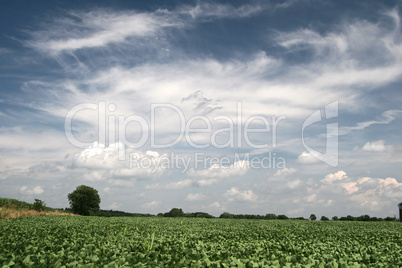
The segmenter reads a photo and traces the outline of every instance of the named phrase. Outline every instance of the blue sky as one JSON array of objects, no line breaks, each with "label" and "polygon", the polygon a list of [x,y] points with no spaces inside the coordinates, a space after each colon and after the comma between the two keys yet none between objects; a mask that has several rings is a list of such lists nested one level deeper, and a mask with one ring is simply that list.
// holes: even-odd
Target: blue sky
[{"label": "blue sky", "polygon": [[402,194],[402,144],[400,140],[402,122],[401,95],[402,63],[401,3],[397,1],[305,1],[149,1],[145,2],[117,1],[58,1],[35,3],[28,1],[6,1],[0,12],[0,196],[30,201],[38,197],[52,207],[68,207],[67,194],[83,183],[96,188],[102,198],[101,208],[158,214],[180,206],[185,212],[204,211],[217,216],[224,212],[258,214],[273,213],[307,217],[312,213],[329,217],[351,215],[394,216]]}]

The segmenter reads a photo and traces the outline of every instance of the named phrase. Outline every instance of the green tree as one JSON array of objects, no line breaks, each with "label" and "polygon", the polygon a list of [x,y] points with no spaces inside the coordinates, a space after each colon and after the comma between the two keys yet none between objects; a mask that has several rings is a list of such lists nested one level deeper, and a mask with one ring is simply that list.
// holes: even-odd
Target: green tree
[{"label": "green tree", "polygon": [[327,221],[330,219],[328,217],[324,216],[322,216],[320,220],[323,221]]},{"label": "green tree", "polygon": [[91,212],[95,213],[95,212],[99,211],[100,207],[99,205],[101,201],[100,197],[97,190],[89,186],[81,185],[76,188],[72,193],[68,194],[68,198],[71,208],[74,213],[87,216]]},{"label": "green tree", "polygon": [[315,214],[311,214],[309,218],[310,220],[315,221],[317,218]]},{"label": "green tree", "polygon": [[282,214],[283,215],[279,215],[278,214],[277,219],[285,220],[289,218],[287,216]]},{"label": "green tree", "polygon": [[336,216],[334,216],[333,215],[332,220],[336,221],[340,219]]},{"label": "green tree", "polygon": [[265,219],[272,220],[277,219],[277,216],[275,214],[269,213],[270,214],[266,214]]},{"label": "green tree", "polygon": [[172,208],[169,212],[164,214],[165,217],[184,217],[185,215],[181,208]]},{"label": "green tree", "polygon": [[234,218],[234,215],[227,212],[223,212],[219,217],[220,218]]},{"label": "green tree", "polygon": [[33,209],[39,212],[43,211],[46,205],[47,204],[43,203],[45,202],[38,199],[35,199],[35,201],[33,205]]}]

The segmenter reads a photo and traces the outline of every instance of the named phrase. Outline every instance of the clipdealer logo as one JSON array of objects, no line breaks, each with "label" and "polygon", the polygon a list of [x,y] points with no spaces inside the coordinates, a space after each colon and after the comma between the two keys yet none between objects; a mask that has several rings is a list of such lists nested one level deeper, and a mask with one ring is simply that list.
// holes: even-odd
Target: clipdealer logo
[{"label": "clipdealer logo", "polygon": [[[107,104],[104,100],[97,103],[81,103],[70,109],[66,115],[64,127],[66,137],[72,145],[84,149],[92,147],[103,147],[116,148],[118,152],[118,159],[124,162],[127,158],[127,148],[137,149],[149,144],[150,148],[155,149],[171,148],[184,140],[191,148],[202,149],[213,147],[218,149],[229,148],[240,148],[244,145],[252,149],[276,148],[277,144],[277,137],[278,125],[281,121],[286,119],[286,115],[266,117],[259,115],[254,115],[243,119],[242,102],[237,103],[237,113],[234,119],[230,116],[220,115],[210,118],[204,115],[195,115],[187,119],[183,111],[178,106],[168,103],[155,103],[150,105],[150,112],[147,118],[137,114],[132,114],[128,116],[115,113],[117,109],[114,103]],[[303,122],[301,133],[301,141],[307,152],[322,162],[334,167],[338,165],[338,123],[330,123],[326,125],[326,133],[321,134],[326,137],[325,152],[321,152],[307,145],[304,132],[307,127],[322,121],[338,117],[338,101],[335,101],[316,111]],[[78,140],[73,133],[73,118],[86,110],[97,111],[98,141],[86,142]],[[173,112],[180,125],[174,138],[165,143],[156,143],[156,136],[164,133],[156,133],[157,119],[156,112],[160,109],[167,109]],[[139,125],[138,131],[140,138],[135,142],[131,142],[127,136],[127,128],[130,123],[135,123]],[[270,134],[271,143],[256,144],[250,138],[250,134],[256,133]],[[192,133],[198,133],[209,135],[209,140],[203,143],[195,141],[190,137]],[[217,136],[226,132],[228,139],[223,143],[218,143]],[[213,128],[218,122],[225,123],[228,127],[215,129]],[[203,122],[205,127],[193,127],[194,122]],[[257,123],[264,128],[252,128],[252,123]]]}]

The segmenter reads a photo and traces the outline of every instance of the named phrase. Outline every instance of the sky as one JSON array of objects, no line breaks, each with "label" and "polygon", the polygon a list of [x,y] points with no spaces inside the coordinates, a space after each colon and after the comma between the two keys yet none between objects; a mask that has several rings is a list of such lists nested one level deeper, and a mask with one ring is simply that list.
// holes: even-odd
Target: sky
[{"label": "sky", "polygon": [[402,196],[402,92],[402,68],[401,1],[321,1],[317,0],[251,1],[3,1],[0,13],[0,196],[32,202],[36,198],[55,208],[69,207],[67,195],[80,185],[88,185],[98,190],[102,209],[155,214],[177,207],[186,212],[202,211],[217,216],[224,212],[239,214],[285,214],[290,217],[363,215],[383,217],[396,215]]}]

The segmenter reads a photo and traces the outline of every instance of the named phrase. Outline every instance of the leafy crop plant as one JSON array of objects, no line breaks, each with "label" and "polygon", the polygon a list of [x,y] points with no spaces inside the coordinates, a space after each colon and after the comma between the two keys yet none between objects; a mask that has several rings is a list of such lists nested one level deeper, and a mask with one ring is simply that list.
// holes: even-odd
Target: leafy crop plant
[{"label": "leafy crop plant", "polygon": [[267,221],[261,220],[178,218],[137,218],[131,217],[123,218],[50,216],[35,216],[16,219],[0,220],[0,266],[5,267],[402,267],[402,224],[395,222],[365,222],[274,220]]}]

